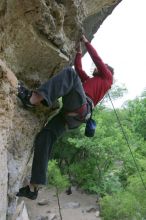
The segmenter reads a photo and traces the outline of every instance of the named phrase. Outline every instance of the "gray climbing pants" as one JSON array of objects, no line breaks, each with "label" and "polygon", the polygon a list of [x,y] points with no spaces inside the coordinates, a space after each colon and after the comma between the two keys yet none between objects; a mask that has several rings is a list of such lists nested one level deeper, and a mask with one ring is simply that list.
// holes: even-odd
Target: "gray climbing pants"
[{"label": "gray climbing pants", "polygon": [[[36,136],[34,143],[34,154],[32,167],[31,178],[31,183],[40,184],[46,184],[46,176],[48,164],[48,161],[50,157],[53,145],[58,138],[67,130],[67,124],[69,129],[75,128],[80,126],[84,121],[84,119],[89,112],[90,111],[89,107],[87,103],[86,96],[81,83],[80,79],[72,67],[67,67],[55,76],[50,79],[45,83],[38,88],[37,92],[42,95],[47,102],[50,107],[56,99],[62,97],[63,106],[59,113],[48,122],[41,130]],[[84,104],[85,108],[83,110],[81,115],[73,117],[68,116],[68,112],[73,112],[82,107]],[[81,120],[79,119],[82,115]]]}]

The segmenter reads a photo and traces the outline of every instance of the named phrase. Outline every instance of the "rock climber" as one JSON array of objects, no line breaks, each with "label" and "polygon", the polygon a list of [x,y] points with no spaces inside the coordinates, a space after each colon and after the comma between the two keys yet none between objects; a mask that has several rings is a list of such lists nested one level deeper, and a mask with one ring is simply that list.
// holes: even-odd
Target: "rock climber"
[{"label": "rock climber", "polygon": [[[47,123],[36,136],[34,143],[34,153],[31,174],[30,184],[19,189],[17,196],[22,197],[26,197],[33,200],[37,198],[38,193],[39,185],[46,185],[46,175],[48,164],[53,145],[58,138],[65,132],[69,129],[77,128],[83,123],[85,123],[91,113],[92,110],[103,97],[106,93],[111,87],[113,82],[113,69],[102,61],[98,54],[91,44],[83,34],[81,40],[79,44],[76,48],[75,66],[75,70],[71,67],[66,67],[60,72],[56,75],[51,78],[34,91],[30,91],[21,84],[19,84],[18,91],[18,96],[22,101],[24,106],[29,108],[33,108],[37,106],[41,103],[46,105],[50,107],[58,98],[62,97],[62,107],[57,115],[56,115],[49,121]],[[84,44],[94,63],[96,67],[93,72],[93,77],[89,77],[82,68],[82,64],[81,60],[82,58],[81,43]]]}]

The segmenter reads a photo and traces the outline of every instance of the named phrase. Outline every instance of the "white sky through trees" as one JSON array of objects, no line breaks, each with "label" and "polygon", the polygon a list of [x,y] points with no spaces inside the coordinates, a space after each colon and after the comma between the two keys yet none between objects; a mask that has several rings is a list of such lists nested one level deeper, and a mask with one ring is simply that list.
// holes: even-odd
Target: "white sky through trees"
[{"label": "white sky through trees", "polygon": [[[94,46],[98,53],[105,63],[107,63],[113,67],[115,71],[115,79],[117,84],[124,84],[128,90],[128,95],[124,96],[123,100],[132,99],[140,95],[142,91],[146,88],[146,12],[146,0],[123,0],[114,10],[112,14],[103,22],[91,43]],[[87,53],[83,59],[83,67],[86,72],[89,73],[91,69],[92,63],[90,57]],[[122,100],[118,100],[119,104],[122,104]]]}]

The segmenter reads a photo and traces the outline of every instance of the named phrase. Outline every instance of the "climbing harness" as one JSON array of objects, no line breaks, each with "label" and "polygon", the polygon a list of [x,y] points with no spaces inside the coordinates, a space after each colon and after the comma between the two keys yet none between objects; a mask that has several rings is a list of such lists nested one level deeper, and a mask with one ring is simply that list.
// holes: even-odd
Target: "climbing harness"
[{"label": "climbing harness", "polygon": [[133,153],[129,143],[128,139],[126,135],[126,133],[123,128],[121,121],[115,108],[111,98],[108,92],[108,96],[111,103],[116,116],[117,120],[119,124],[124,137],[127,145],[129,149],[130,153],[132,157],[136,168],[140,178],[145,190],[146,190],[146,186],[144,182],[143,178],[139,170],[139,168],[136,161]]},{"label": "climbing harness", "polygon": [[89,102],[90,101],[86,98],[87,101],[80,107],[77,109],[70,112],[67,111],[63,109],[63,114],[65,118],[65,120],[69,129],[73,129],[78,127],[82,124],[80,123],[85,123],[91,118],[92,112],[91,101]]}]

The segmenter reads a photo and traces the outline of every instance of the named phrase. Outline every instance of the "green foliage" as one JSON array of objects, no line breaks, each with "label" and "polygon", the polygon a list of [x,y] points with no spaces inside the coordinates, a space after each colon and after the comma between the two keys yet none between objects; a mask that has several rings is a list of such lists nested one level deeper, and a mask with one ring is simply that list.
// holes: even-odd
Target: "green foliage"
[{"label": "green foliage", "polygon": [[63,191],[65,189],[69,186],[69,183],[67,177],[63,175],[61,175],[61,172],[57,165],[57,162],[55,160],[51,160],[50,162],[49,160],[48,168],[49,184],[50,184],[56,187],[59,192]]},{"label": "green foliage", "polygon": [[104,220],[142,220],[142,217],[140,213],[140,205],[135,196],[128,192],[124,192],[124,191],[115,194],[111,196],[108,195],[103,198],[100,202],[101,208],[101,216],[104,217]]},{"label": "green foliage", "polygon": [[146,173],[142,172],[144,173],[141,173],[143,180],[143,184],[139,176],[138,175],[130,176],[128,180],[129,182],[129,184],[127,188],[128,191],[135,196],[136,200],[139,202],[140,206],[140,212],[142,216],[146,218]]},{"label": "green foliage", "polygon": [[[140,171],[145,178],[146,162],[145,158],[146,154],[146,101],[143,97],[132,101],[128,102],[124,109],[118,110],[118,114],[130,146],[130,150],[121,130],[121,128],[116,118],[113,110],[107,108],[102,105],[95,109],[93,117],[96,121],[97,125],[95,137],[91,138],[84,137],[85,124],[78,129],[74,130],[66,135],[58,141],[52,155],[57,161],[62,173],[69,178],[72,184],[74,184],[89,192],[98,194],[98,195],[103,197],[101,201],[101,212],[104,217],[104,220],[116,219],[131,220],[142,220],[146,219],[146,194],[140,180],[131,152],[131,150]],[[52,176],[55,173],[54,168],[52,168],[53,171]]]},{"label": "green foliage", "polygon": [[143,138],[146,139],[146,99],[145,99],[138,98],[133,101],[131,101],[127,104],[128,106],[129,115],[133,124],[134,130],[136,132],[141,135],[142,135]]},{"label": "green foliage", "polygon": [[103,186],[100,188],[103,188],[103,192],[99,194],[104,195],[105,193],[105,192],[109,194],[112,194],[118,192],[122,190],[122,186],[119,176],[117,172],[113,172],[115,171],[113,169],[112,172],[105,174],[103,179],[102,182],[101,186]]},{"label": "green foliage", "polygon": [[[116,219],[123,220],[142,220],[146,219],[146,189],[142,183],[142,182],[139,176],[137,175],[138,176],[133,176],[129,177],[128,181],[128,185],[126,189],[126,190],[117,193],[110,196],[108,195],[101,199],[100,206],[101,204],[101,215],[105,217],[103,218],[106,220],[118,220]],[[146,186],[146,174],[142,173],[143,178],[145,186]]]},{"label": "green foliage", "polygon": [[83,189],[88,190],[86,191],[94,192],[94,193],[98,191],[97,185],[98,177],[98,176],[95,164],[96,164],[96,160],[94,159],[90,159],[86,160],[83,160],[79,163],[73,163],[70,167],[70,171],[72,174],[74,178],[74,183]]}]

